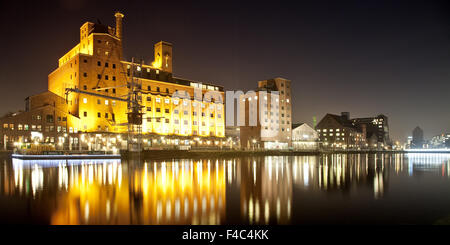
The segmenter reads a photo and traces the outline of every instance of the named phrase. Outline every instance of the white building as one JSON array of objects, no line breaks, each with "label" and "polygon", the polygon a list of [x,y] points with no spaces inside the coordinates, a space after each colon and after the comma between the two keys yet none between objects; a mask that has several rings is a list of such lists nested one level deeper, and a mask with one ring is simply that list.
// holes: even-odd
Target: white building
[{"label": "white building", "polygon": [[243,126],[240,126],[240,132],[241,146],[245,149],[288,149],[291,144],[291,118],[292,113],[291,100],[291,81],[283,78],[275,78],[258,82],[258,91],[250,92],[240,97],[239,116]]},{"label": "white building", "polygon": [[317,132],[311,127],[307,124],[306,123],[302,123],[300,124],[293,124],[292,129],[292,146],[294,150],[317,150],[318,148],[318,140],[319,136]]}]

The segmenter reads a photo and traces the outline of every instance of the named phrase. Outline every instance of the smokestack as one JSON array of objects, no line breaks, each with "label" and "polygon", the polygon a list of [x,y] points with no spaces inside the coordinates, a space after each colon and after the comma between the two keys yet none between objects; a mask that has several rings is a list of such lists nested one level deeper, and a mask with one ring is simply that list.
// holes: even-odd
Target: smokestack
[{"label": "smokestack", "polygon": [[123,30],[122,23],[122,19],[124,18],[124,14],[120,13],[121,12],[117,12],[115,13],[116,21],[116,33],[115,33],[118,38],[121,39],[122,39],[122,34]]}]

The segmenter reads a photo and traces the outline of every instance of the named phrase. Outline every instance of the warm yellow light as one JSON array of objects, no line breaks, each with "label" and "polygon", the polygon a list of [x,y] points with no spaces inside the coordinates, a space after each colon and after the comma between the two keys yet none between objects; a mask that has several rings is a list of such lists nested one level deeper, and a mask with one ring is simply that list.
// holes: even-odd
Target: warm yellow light
[{"label": "warm yellow light", "polygon": [[152,66],[156,68],[161,68],[161,64],[162,66],[161,61],[154,61],[153,63],[152,61]]}]

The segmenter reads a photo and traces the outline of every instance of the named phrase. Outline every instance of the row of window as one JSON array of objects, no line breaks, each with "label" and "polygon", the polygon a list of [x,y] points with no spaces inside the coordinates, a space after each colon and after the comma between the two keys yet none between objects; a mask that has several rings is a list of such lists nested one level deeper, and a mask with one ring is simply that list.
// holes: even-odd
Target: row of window
[{"label": "row of window", "polygon": [[[160,123],[161,122],[161,118],[154,118],[153,120],[158,123]],[[168,124],[170,123],[170,119],[166,119],[168,118],[164,119],[164,123]],[[174,119],[174,124],[178,124],[181,122],[177,119]],[[189,125],[189,121],[188,120],[184,120],[183,123],[185,125]],[[198,126],[198,122],[197,121],[193,121],[192,125],[197,126]],[[210,124],[211,128],[212,127],[215,125],[213,121],[211,121]],[[152,122],[152,120],[151,118],[147,118],[147,122]],[[202,122],[202,126],[206,126],[206,122]]]},{"label": "row of window", "polygon": [[328,132],[326,131],[330,132],[334,132],[332,131],[338,132],[343,131],[341,132],[345,132],[345,129],[341,129],[337,128],[338,129],[324,129],[320,130],[322,129],[317,129],[318,132]]},{"label": "row of window", "polygon": [[[83,98],[83,103],[86,104],[87,104],[88,100],[87,98]],[[102,104],[102,103],[101,99],[97,99],[97,103],[98,105]],[[111,101],[112,106],[116,106],[116,101],[114,100]],[[104,103],[105,105],[109,105],[109,100],[105,100]]]},{"label": "row of window", "polygon": [[[27,130],[36,131],[42,132],[42,125],[31,125],[31,129],[28,124],[17,124],[17,130],[20,131],[29,131]],[[47,132],[54,132],[56,127],[56,131],[56,132],[61,133],[65,133],[67,132],[67,128],[63,126],[59,126],[47,125],[44,127],[44,131]],[[4,125],[3,123],[3,128],[8,128],[12,130],[15,130],[15,124],[9,124],[5,123]],[[77,128],[73,129],[75,128],[70,127],[69,130],[70,133],[77,133]]]},{"label": "row of window", "polygon": [[[108,119],[110,114],[108,113],[104,113],[104,118]],[[113,113],[111,113],[111,118],[114,122],[115,120],[115,114]],[[103,117],[102,116],[101,112],[97,112],[97,117],[99,118]],[[87,117],[88,115],[87,111],[84,111],[83,114],[84,117]]]},{"label": "row of window", "polygon": [[[148,107],[146,108],[147,112],[151,112],[152,110],[152,108],[150,107]],[[195,116],[197,116],[198,115],[197,111],[193,111],[192,115]],[[166,113],[170,113],[170,109],[166,108],[164,112]],[[157,107],[159,108],[156,108],[156,112],[161,112],[161,108]],[[184,115],[188,115],[189,113],[189,112],[185,110],[183,113]],[[174,114],[179,114],[179,110],[174,110]],[[214,117],[214,113],[210,113],[210,117],[212,118]],[[201,113],[202,117],[205,117],[205,112],[203,112]],[[221,116],[221,114],[217,114],[218,119],[219,118],[223,118]]]},{"label": "row of window", "polygon": [[[109,67],[109,63],[107,62],[105,62],[104,64],[104,68],[105,66],[106,68]],[[102,65],[101,61],[97,61],[97,66],[102,66]],[[114,69],[116,68],[116,64],[113,63],[112,66],[113,70]],[[87,62],[88,61],[84,62],[87,63]]]},{"label": "row of window", "polygon": [[[335,135],[337,136],[345,136],[345,133],[336,133]],[[327,133],[323,133],[321,134],[318,135],[327,136]],[[333,133],[329,133],[328,136],[334,136],[334,135]]]}]

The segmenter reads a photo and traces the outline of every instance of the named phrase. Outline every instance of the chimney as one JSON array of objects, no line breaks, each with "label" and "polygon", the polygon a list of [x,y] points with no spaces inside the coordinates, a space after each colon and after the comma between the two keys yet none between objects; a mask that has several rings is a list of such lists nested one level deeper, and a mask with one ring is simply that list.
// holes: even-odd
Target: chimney
[{"label": "chimney", "polygon": [[115,13],[116,21],[116,33],[115,33],[118,38],[121,39],[122,39],[122,34],[123,30],[122,23],[122,19],[124,18],[124,14],[120,13],[121,12],[117,12]]},{"label": "chimney", "polygon": [[346,120],[350,120],[350,113],[348,112],[341,112],[341,117]]}]

